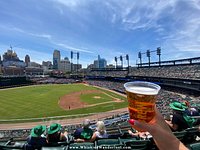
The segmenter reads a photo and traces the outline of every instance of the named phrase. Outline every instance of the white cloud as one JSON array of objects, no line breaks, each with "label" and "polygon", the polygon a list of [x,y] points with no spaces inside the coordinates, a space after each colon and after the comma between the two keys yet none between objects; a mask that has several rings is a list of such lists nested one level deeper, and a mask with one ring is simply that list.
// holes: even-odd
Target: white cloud
[{"label": "white cloud", "polygon": [[23,29],[16,27],[9,26],[5,26],[1,25],[0,28],[3,28],[5,30],[9,30],[13,31],[18,32],[29,35],[36,37],[43,38],[51,40],[52,38],[53,37],[49,34],[43,33],[33,33],[29,31],[27,31]]},{"label": "white cloud", "polygon": [[[200,22],[199,15],[197,14],[192,17],[188,14],[188,16],[185,15],[183,19],[182,17],[182,25],[178,27],[178,28],[171,31],[168,36],[164,38],[165,40],[164,45],[165,43],[165,46],[172,50],[172,48],[178,52],[199,52],[199,56],[200,54],[200,40],[199,36],[200,30]],[[200,14],[200,10],[199,8],[199,12]]]},{"label": "white cloud", "polygon": [[52,36],[48,34],[40,34],[28,33],[30,35],[37,37],[45,38],[51,40],[52,38]]},{"label": "white cloud", "polygon": [[114,13],[115,14],[114,18],[112,15],[111,17],[111,21],[113,24],[115,20],[121,20],[122,28],[122,29],[127,30],[145,29],[154,28],[158,28],[162,27],[158,25],[157,22],[160,17],[160,16],[166,8],[171,8],[169,9],[173,12],[174,9],[173,9],[177,1],[178,0],[162,1],[153,1],[147,0],[145,1],[140,1],[139,3],[136,1],[134,1],[130,3],[130,1],[124,1],[119,3],[115,3],[115,1],[107,2],[106,5],[113,11],[110,13]]},{"label": "white cloud", "polygon": [[82,3],[83,0],[79,1],[81,0],[53,0],[54,2],[59,3],[68,7],[72,7],[70,8],[78,6],[81,2]]}]

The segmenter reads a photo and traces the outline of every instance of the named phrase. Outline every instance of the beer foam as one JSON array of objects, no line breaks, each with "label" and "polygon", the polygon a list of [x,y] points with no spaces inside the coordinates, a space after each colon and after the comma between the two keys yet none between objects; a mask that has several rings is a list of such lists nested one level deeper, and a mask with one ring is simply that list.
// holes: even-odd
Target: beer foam
[{"label": "beer foam", "polygon": [[149,87],[134,86],[130,86],[132,87],[127,87],[126,90],[130,92],[135,93],[147,95],[157,95],[158,93],[158,89],[153,88]]}]

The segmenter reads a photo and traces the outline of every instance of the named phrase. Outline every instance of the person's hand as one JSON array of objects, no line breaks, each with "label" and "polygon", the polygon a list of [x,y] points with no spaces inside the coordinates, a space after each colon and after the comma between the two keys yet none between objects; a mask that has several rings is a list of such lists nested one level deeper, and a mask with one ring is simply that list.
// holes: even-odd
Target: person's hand
[{"label": "person's hand", "polygon": [[171,124],[171,121],[167,120],[164,121],[168,124]]},{"label": "person's hand", "polygon": [[80,143],[85,142],[84,139],[75,139],[74,142]]},{"label": "person's hand", "polygon": [[154,118],[148,123],[141,122],[136,120],[130,119],[129,122],[133,127],[134,128],[139,129],[145,131],[147,131],[152,135],[155,142],[158,148],[162,150],[183,150],[187,149],[174,135],[169,127],[166,123],[163,117],[157,109],[155,106],[155,110],[156,114]]}]

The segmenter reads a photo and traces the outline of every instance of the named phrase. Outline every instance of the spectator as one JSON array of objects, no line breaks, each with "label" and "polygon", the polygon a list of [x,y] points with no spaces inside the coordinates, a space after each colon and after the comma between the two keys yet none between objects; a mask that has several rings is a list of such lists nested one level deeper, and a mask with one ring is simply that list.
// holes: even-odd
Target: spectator
[{"label": "spectator", "polygon": [[199,112],[197,108],[193,107],[189,107],[191,108],[188,108],[187,113],[189,116],[199,116]]},{"label": "spectator", "polygon": [[48,134],[47,139],[48,143],[52,143],[57,142],[67,141],[67,134],[68,136],[67,132],[62,133],[61,131],[61,127],[62,128],[60,124],[56,123],[53,123],[53,125],[52,123],[48,129]]},{"label": "spectator", "polygon": [[41,125],[37,125],[39,126],[35,126],[31,131],[31,132],[30,136],[27,138],[27,142],[26,149],[40,149],[41,147],[46,145],[47,143],[46,138],[43,133],[46,131],[46,126]]},{"label": "spectator", "polygon": [[97,124],[97,128],[96,129],[97,131],[93,133],[93,135],[91,139],[90,138],[90,142],[92,142],[96,140],[97,139],[104,138],[108,138],[108,135],[106,131],[105,125],[103,121],[98,121]]},{"label": "spectator", "polygon": [[171,106],[169,107],[173,109],[173,116],[171,121],[166,121],[166,122],[170,127],[173,131],[181,131],[190,127],[184,117],[184,111],[186,110],[187,106],[182,104],[182,103],[176,102],[174,102],[169,104]]},{"label": "spectator", "polygon": [[83,127],[76,129],[76,131],[74,133],[74,137],[76,142],[83,142],[91,139],[91,138],[93,134],[93,133],[92,129],[89,128],[90,124],[90,120],[89,119],[85,119],[83,123]]},{"label": "spectator", "polygon": [[156,115],[152,121],[148,123],[139,122],[139,121],[131,119],[129,122],[132,126],[138,128],[142,130],[147,131],[152,135],[155,142],[158,148],[158,149],[163,150],[187,150],[187,149],[175,136],[171,131],[169,127],[166,123],[163,117],[157,109],[155,107]]},{"label": "spectator", "polygon": [[188,109],[185,111],[188,116],[199,116],[199,111],[197,107],[190,106],[188,103]]}]

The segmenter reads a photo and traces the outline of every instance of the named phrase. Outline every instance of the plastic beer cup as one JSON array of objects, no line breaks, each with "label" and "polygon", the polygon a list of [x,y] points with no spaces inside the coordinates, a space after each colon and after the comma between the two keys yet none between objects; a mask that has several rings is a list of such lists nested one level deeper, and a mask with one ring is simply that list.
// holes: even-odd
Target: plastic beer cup
[{"label": "plastic beer cup", "polygon": [[138,120],[144,122],[150,122],[153,118],[155,115],[155,111],[154,109],[157,96],[158,93],[160,89],[160,86],[156,84],[149,82],[136,81],[132,82],[128,82],[124,84],[124,86],[126,91],[128,102],[128,107],[130,118],[131,119]]}]

